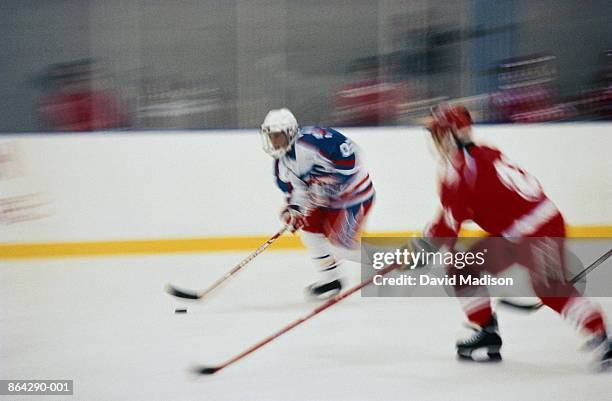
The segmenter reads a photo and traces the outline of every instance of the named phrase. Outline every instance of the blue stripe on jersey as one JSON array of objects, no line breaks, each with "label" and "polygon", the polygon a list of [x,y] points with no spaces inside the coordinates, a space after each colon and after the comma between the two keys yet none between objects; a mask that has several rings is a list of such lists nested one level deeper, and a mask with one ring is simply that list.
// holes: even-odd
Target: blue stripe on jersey
[{"label": "blue stripe on jersey", "polygon": [[274,169],[274,174],[276,179],[276,183],[280,190],[284,192],[285,193],[289,194],[292,192],[293,188],[291,184],[280,179],[279,172],[279,160],[275,160]]},{"label": "blue stripe on jersey", "polygon": [[292,191],[292,187],[291,183],[287,183],[277,178],[276,182],[279,189],[285,193],[290,194]]}]

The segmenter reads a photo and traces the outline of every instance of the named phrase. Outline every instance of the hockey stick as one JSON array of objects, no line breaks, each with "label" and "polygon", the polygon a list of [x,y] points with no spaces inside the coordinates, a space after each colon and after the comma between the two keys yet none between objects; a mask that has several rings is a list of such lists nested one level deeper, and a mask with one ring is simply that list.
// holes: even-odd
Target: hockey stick
[{"label": "hockey stick", "polygon": [[[604,254],[570,280],[570,284],[574,284],[581,280],[590,272],[600,265],[612,255],[612,248]],[[519,304],[514,302],[509,299],[500,299],[499,302],[500,304],[527,312],[531,312],[536,311],[544,305],[540,302],[529,304]]]},{"label": "hockey stick", "polygon": [[376,276],[385,275],[402,265],[396,264],[392,264],[378,271],[376,275],[370,277],[359,284],[342,293],[337,295],[316,308],[308,314],[292,322],[271,335],[265,338],[244,351],[221,364],[214,366],[199,366],[194,368],[194,372],[203,375],[211,375],[238,361],[279,337],[299,325],[310,319],[321,312],[327,309],[368,285],[373,281]]},{"label": "hockey stick", "polygon": [[223,276],[206,289],[202,290],[194,290],[182,289],[168,284],[166,287],[166,291],[171,295],[181,298],[195,300],[200,300],[206,296],[239,271],[279,238],[288,228],[284,227],[271,237],[264,243],[257,248],[254,252],[249,255]]}]

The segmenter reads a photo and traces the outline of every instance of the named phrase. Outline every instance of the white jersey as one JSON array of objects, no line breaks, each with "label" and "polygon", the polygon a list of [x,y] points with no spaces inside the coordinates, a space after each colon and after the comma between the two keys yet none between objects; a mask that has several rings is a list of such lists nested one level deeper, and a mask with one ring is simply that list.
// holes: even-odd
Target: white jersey
[{"label": "white jersey", "polygon": [[314,207],[325,207],[335,209],[347,208],[371,200],[375,193],[372,182],[367,171],[361,163],[358,149],[351,140],[332,128],[307,127],[299,130],[297,139],[293,145],[285,154],[275,161],[275,173],[277,184],[287,195],[287,203],[306,209],[310,209]]}]

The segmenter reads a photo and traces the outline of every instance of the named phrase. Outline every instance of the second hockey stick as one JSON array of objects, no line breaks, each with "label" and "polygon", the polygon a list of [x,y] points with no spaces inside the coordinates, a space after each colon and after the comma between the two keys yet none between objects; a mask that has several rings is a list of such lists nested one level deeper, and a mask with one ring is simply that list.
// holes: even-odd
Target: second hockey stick
[{"label": "second hockey stick", "polygon": [[166,287],[166,291],[171,295],[181,298],[195,300],[200,300],[216,289],[227,280],[234,275],[261,253],[273,243],[288,229],[284,227],[276,233],[249,255],[224,275],[207,288],[202,290],[196,290],[182,289],[169,284]]},{"label": "second hockey stick", "polygon": [[377,274],[366,279],[359,284],[342,293],[335,296],[316,308],[308,314],[292,322],[271,335],[263,339],[249,348],[228,360],[216,366],[199,366],[194,369],[196,373],[204,375],[211,375],[228,366],[235,363],[279,337],[294,328],[341,301],[356,292],[370,284],[376,276],[385,275],[402,265],[397,264],[392,264],[378,271]]},{"label": "second hockey stick", "polygon": [[[600,265],[612,255],[612,248],[604,254],[570,280],[570,284],[574,284],[581,280],[590,272]],[[526,312],[531,312],[539,309],[544,305],[540,302],[529,304],[520,304],[516,303],[509,299],[500,299],[499,303],[506,306],[522,310]]]}]

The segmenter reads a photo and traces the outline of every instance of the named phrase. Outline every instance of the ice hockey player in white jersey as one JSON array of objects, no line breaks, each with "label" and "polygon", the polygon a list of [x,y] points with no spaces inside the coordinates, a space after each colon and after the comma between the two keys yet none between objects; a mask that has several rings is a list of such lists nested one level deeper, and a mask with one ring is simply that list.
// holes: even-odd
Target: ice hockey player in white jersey
[{"label": "ice hockey player in white jersey", "polygon": [[306,288],[307,294],[316,298],[328,298],[342,291],[343,277],[340,271],[340,260],[334,256],[332,245],[350,249],[358,247],[358,234],[373,203],[375,192],[369,174],[361,163],[358,148],[349,138],[332,128],[308,127],[300,128],[294,116],[286,107],[268,112],[261,127],[261,132],[264,150],[274,158],[274,171],[277,185],[286,195],[286,204],[281,211],[281,218],[291,232],[301,231],[301,239],[321,276],[319,281]]}]

